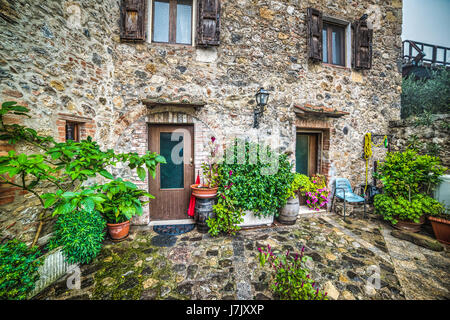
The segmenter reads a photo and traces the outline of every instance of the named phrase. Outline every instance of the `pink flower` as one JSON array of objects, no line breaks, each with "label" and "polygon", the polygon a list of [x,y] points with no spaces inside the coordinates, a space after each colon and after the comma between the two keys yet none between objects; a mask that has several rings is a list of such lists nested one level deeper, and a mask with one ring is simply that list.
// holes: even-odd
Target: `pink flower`
[{"label": "pink flower", "polygon": [[233,173],[233,171],[231,169],[229,172],[229,177],[231,177]]},{"label": "pink flower", "polygon": [[214,143],[216,139],[213,135],[211,138],[212,143],[213,142]]}]

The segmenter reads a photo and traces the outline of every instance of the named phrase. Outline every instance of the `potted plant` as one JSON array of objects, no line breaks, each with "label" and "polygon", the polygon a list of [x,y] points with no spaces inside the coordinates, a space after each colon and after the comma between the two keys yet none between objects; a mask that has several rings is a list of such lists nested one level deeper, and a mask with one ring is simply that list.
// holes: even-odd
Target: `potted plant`
[{"label": "potted plant", "polygon": [[391,222],[393,226],[399,229],[411,232],[418,232],[421,226],[425,221],[425,216],[442,211],[442,205],[437,201],[431,197],[431,193],[439,181],[439,177],[445,172],[446,168],[441,165],[440,158],[426,155],[420,155],[414,150],[409,149],[403,152],[398,152],[388,153],[385,161],[378,166],[378,171],[373,175],[382,181],[384,188],[384,194],[379,194],[374,197],[374,205],[377,213],[383,216],[384,219]]},{"label": "potted plant", "polygon": [[280,223],[288,225],[294,225],[298,217],[299,207],[301,203],[299,200],[301,196],[304,200],[303,205],[306,200],[304,194],[300,191],[309,185],[310,181],[308,177],[302,174],[296,173],[288,191],[286,196],[287,200],[286,206],[281,207],[279,215],[277,219]]},{"label": "potted plant", "polygon": [[428,218],[431,223],[436,239],[440,242],[445,244],[450,245],[450,219],[449,208],[445,209],[442,204],[441,207],[437,207],[429,214]]},{"label": "potted plant", "polygon": [[375,197],[374,204],[378,214],[381,214],[385,220],[390,221],[395,228],[410,232],[418,232],[425,221],[425,215],[432,215],[436,212],[442,212],[443,207],[438,201],[429,196],[418,194],[409,199],[400,196],[395,198],[385,194],[380,194]]},{"label": "potted plant", "polygon": [[203,179],[203,183],[191,185],[192,193],[196,198],[206,199],[213,198],[217,196],[219,180],[219,176],[218,172],[219,168],[216,157],[218,149],[218,147],[215,142],[216,138],[211,136],[211,140],[208,144],[210,151],[210,153],[208,157],[208,161],[202,164]]},{"label": "potted plant", "polygon": [[98,190],[102,193],[104,200],[102,204],[101,212],[106,220],[109,234],[113,240],[118,241],[125,239],[129,235],[130,221],[134,215],[141,216],[143,212],[142,206],[150,201],[142,201],[140,197],[147,197],[154,200],[154,196],[140,189],[134,184],[128,181],[124,181],[119,178],[98,187]]}]

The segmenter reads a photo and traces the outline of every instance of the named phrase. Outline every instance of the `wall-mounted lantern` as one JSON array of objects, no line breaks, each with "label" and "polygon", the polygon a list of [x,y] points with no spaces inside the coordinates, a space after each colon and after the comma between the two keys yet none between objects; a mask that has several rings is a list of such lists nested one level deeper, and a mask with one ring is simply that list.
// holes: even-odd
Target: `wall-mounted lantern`
[{"label": "wall-mounted lantern", "polygon": [[264,111],[264,108],[267,104],[270,95],[268,91],[263,88],[260,88],[256,94],[256,100],[257,106],[254,110],[254,128],[259,128],[259,120]]}]

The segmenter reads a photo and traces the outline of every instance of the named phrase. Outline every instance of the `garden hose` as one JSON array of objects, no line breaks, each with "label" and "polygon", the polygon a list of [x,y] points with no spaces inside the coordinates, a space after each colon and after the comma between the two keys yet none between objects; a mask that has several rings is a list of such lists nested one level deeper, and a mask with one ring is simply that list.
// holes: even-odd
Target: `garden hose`
[{"label": "garden hose", "polygon": [[372,156],[373,154],[372,147],[380,147],[384,142],[384,147],[387,148],[388,146],[388,139],[387,135],[384,136],[383,141],[378,145],[373,144],[372,141],[372,137],[371,133],[367,133],[365,134],[364,147],[364,158],[366,163],[365,184],[364,194],[366,194],[367,187],[368,183],[368,172],[369,160]]}]

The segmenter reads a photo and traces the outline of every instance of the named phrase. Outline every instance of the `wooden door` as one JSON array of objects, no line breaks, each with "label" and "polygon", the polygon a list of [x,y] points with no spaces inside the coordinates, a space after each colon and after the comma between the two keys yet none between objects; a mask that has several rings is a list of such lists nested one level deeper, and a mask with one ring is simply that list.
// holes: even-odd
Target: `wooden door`
[{"label": "wooden door", "polygon": [[169,125],[149,124],[149,149],[160,154],[165,157],[167,163],[158,165],[156,172],[156,178],[149,181],[149,190],[156,198],[150,201],[150,218],[152,221],[185,219],[188,218],[187,212],[190,198],[190,185],[194,183],[193,135],[194,133],[193,126],[185,125]]},{"label": "wooden door", "polygon": [[318,140],[319,134],[309,134],[297,133],[296,140],[296,172],[310,176],[317,174],[318,148]]}]

